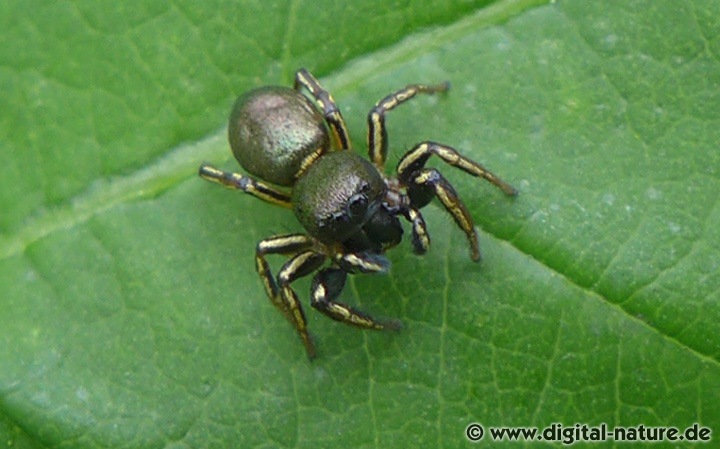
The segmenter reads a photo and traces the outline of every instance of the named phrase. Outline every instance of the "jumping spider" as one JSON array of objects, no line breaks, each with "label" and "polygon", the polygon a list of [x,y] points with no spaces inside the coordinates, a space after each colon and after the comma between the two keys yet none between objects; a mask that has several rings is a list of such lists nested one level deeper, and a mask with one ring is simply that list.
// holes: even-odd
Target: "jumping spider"
[{"label": "jumping spider", "polygon": [[[447,180],[436,169],[424,167],[427,161],[433,155],[473,176],[483,178],[501,189],[506,195],[515,196],[517,191],[479,164],[463,156],[450,146],[428,141],[416,145],[401,158],[397,167],[397,176],[385,176],[384,171],[388,148],[385,114],[420,93],[430,94],[448,90],[449,83],[434,85],[411,84],[381,99],[368,113],[368,136],[369,162],[350,150],[350,141],[345,122],[333,98],[306,69],[299,69],[295,75],[294,88],[274,86],[259,87],[244,94],[235,103],[229,122],[229,140],[234,156],[243,168],[259,180],[241,174],[225,172],[206,164],[200,167],[199,174],[204,179],[237,189],[268,202],[292,209],[307,233],[276,236],[259,241],[256,250],[256,268],[271,301],[297,329],[310,358],[315,357],[316,352],[307,329],[304,312],[291,283],[318,270],[329,260],[329,266],[320,270],[312,282],[311,305],[332,319],[366,329],[396,329],[400,324],[396,321],[380,321],[347,305],[335,301],[343,289],[348,274],[386,272],[390,266],[383,252],[401,242],[403,232],[398,215],[409,221],[412,228],[412,246],[416,254],[424,254],[431,245],[425,222],[419,210],[436,196],[468,238],[472,260],[480,261],[477,236],[471,215]],[[290,256],[275,278],[270,271],[266,258],[270,253]],[[317,106],[299,91],[306,89]],[[330,134],[334,140],[335,151],[331,148]]]}]

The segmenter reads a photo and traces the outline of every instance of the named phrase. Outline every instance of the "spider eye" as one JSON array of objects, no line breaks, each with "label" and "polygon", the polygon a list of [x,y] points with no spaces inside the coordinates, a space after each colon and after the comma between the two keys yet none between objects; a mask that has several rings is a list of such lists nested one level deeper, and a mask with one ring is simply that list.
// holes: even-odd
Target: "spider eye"
[{"label": "spider eye", "polygon": [[363,193],[353,195],[348,202],[348,209],[350,213],[353,217],[363,217],[367,209],[368,201],[367,196]]},{"label": "spider eye", "polygon": [[337,224],[340,223],[345,223],[350,221],[350,217],[345,213],[336,213],[331,215],[331,221]]}]

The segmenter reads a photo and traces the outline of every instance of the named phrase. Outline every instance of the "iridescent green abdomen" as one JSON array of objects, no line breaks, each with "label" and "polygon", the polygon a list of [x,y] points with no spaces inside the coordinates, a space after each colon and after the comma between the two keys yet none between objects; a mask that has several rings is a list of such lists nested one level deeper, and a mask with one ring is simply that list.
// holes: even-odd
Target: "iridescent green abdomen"
[{"label": "iridescent green abdomen", "polygon": [[242,167],[251,174],[277,185],[290,186],[294,184],[305,162],[307,165],[329,149],[329,139],[323,116],[307,97],[290,88],[274,86],[255,88],[238,98],[231,113],[228,131],[230,144],[235,157]]}]

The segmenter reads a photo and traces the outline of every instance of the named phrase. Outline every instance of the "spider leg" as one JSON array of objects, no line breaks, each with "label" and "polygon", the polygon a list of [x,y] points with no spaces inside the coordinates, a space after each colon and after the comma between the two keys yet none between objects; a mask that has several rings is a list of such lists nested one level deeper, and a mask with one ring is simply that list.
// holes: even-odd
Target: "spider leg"
[{"label": "spider leg", "polygon": [[449,87],[449,83],[445,82],[437,85],[411,84],[389,95],[378,101],[368,114],[368,146],[370,159],[382,173],[383,173],[388,151],[388,138],[385,123],[385,114],[399,105],[411,99],[419,93],[425,93],[429,94],[446,91]]},{"label": "spider leg", "polygon": [[291,199],[289,195],[273,187],[242,174],[227,172],[218,169],[208,164],[203,164],[199,170],[199,176],[206,180],[220,184],[224,186],[242,191],[264,201],[288,208],[292,208]]},{"label": "spider leg", "polygon": [[349,149],[351,145],[346,124],[342,115],[338,108],[336,103],[331,94],[320,85],[318,81],[310,72],[303,68],[300,68],[295,75],[294,89],[299,91],[301,87],[305,87],[312,95],[316,102],[322,110],[326,121],[331,129],[336,146],[341,149]]},{"label": "spider leg", "polygon": [[435,169],[424,169],[411,178],[408,188],[408,194],[411,199],[411,204],[417,202],[424,205],[434,196],[437,197],[445,208],[451,215],[456,223],[465,233],[469,243],[471,252],[471,259],[477,262],[481,258],[479,250],[477,233],[476,233],[473,220],[468,210],[464,204],[459,198],[451,184]]},{"label": "spider leg", "polygon": [[518,193],[516,189],[502,180],[494,174],[478,163],[471,160],[463,156],[453,148],[449,146],[433,142],[423,142],[412,149],[403,156],[398,164],[397,171],[400,181],[406,184],[414,175],[414,173],[424,168],[425,164],[431,155],[435,155],[439,157],[445,162],[464,171],[469,174],[485,179],[502,190],[507,196],[516,196]]},{"label": "spider leg", "polygon": [[415,207],[409,206],[402,211],[403,216],[412,224],[412,236],[411,241],[415,254],[421,255],[426,253],[430,245],[430,239],[424,219],[420,211]]},{"label": "spider leg", "polygon": [[312,288],[311,303],[312,307],[334,320],[362,328],[379,330],[386,329],[390,329],[394,330],[400,328],[400,323],[396,321],[381,322],[358,310],[344,304],[335,301],[344,287],[347,276],[347,272],[339,268],[328,268],[319,272],[313,280]]},{"label": "spider leg", "polygon": [[334,262],[342,269],[349,273],[386,273],[390,267],[390,262],[386,257],[380,254],[372,252],[356,252],[352,253],[339,253],[335,255]]},{"label": "spider leg", "polygon": [[[310,249],[313,245],[313,241],[310,237],[300,234],[292,234],[283,236],[274,237],[260,241],[257,246],[256,253],[256,268],[270,300],[296,328],[311,359],[315,357],[316,353],[308,332],[306,319],[301,305],[296,294],[290,286],[293,281],[300,277],[306,276],[319,268],[325,260],[325,256]],[[273,277],[265,257],[268,254],[295,254],[292,258],[285,263],[278,273],[277,280]]]}]

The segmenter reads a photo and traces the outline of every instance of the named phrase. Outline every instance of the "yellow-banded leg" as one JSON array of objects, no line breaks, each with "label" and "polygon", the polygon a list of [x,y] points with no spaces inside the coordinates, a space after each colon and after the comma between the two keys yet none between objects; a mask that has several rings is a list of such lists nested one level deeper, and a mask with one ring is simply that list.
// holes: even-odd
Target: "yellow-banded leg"
[{"label": "yellow-banded leg", "polygon": [[368,146],[370,159],[382,173],[387,158],[388,148],[388,140],[387,131],[385,125],[385,114],[399,105],[409,100],[419,93],[425,93],[429,94],[446,91],[450,86],[448,81],[437,85],[429,85],[417,84],[409,85],[389,95],[378,101],[368,114]]},{"label": "yellow-banded leg", "polygon": [[386,257],[380,254],[367,252],[359,252],[355,253],[339,253],[335,255],[334,262],[345,271],[349,273],[386,273],[390,267],[390,262]]},{"label": "yellow-banded leg", "polygon": [[321,86],[316,78],[306,69],[302,68],[297,71],[295,75],[294,89],[299,91],[302,86],[310,92],[322,110],[324,117],[332,132],[336,146],[341,149],[349,149],[351,145],[347,128],[345,121],[334,100],[331,94]]},{"label": "yellow-banded leg", "polygon": [[298,254],[288,261],[281,269],[278,274],[277,279],[281,299],[287,306],[293,319],[294,324],[302,339],[308,353],[309,358],[312,359],[317,355],[307,329],[306,321],[302,307],[295,292],[289,285],[297,279],[306,276],[318,269],[325,262],[326,255],[309,250]]},{"label": "yellow-banded leg", "polygon": [[[291,234],[266,239],[259,242],[256,249],[256,268],[270,300],[296,328],[305,346],[310,358],[314,358],[316,353],[307,329],[306,319],[301,305],[290,285],[295,279],[309,274],[318,268],[325,261],[325,256],[308,249],[313,246],[313,240],[303,234]],[[269,254],[295,254],[292,258],[284,264],[278,274],[277,279],[273,276],[265,257]]]},{"label": "yellow-banded leg", "polygon": [[[445,162],[474,176],[485,179],[502,190],[508,196],[517,196],[517,190],[505,182],[481,165],[461,155],[453,147],[433,142],[423,142],[406,153],[401,159],[397,168],[398,178],[401,183],[406,186],[411,206],[418,209],[426,205],[433,197],[437,197],[461,229],[465,232],[471,247],[471,258],[475,261],[481,260],[473,221],[468,211],[449,182],[436,169],[424,169],[425,165],[431,155],[436,155]],[[418,229],[424,229],[423,225]]]},{"label": "yellow-banded leg", "polygon": [[302,234],[288,234],[290,235],[277,236],[261,240],[256,247],[256,270],[260,276],[267,294],[274,305],[292,322],[295,322],[289,314],[286,304],[281,301],[279,291],[275,278],[271,272],[265,256],[269,254],[292,255],[308,249],[313,245],[313,241],[307,236]]},{"label": "yellow-banded leg", "polygon": [[437,197],[445,208],[451,215],[456,223],[465,233],[470,245],[471,259],[477,262],[481,258],[479,250],[477,234],[475,230],[474,223],[470,214],[466,207],[459,198],[451,184],[435,169],[423,169],[412,178],[408,187],[408,194],[411,198],[411,202],[415,200],[420,203],[425,203],[434,196]]},{"label": "yellow-banded leg", "polygon": [[[407,184],[417,171],[423,169],[428,159],[433,155],[437,156],[447,163],[462,170],[471,175],[485,179],[502,190],[507,196],[516,196],[518,192],[515,188],[505,182],[481,165],[463,156],[453,148],[449,146],[433,142],[423,142],[412,149],[403,156],[400,161],[397,168],[398,177],[402,183]],[[424,205],[415,205],[421,207]]]},{"label": "yellow-banded leg", "polygon": [[396,330],[400,328],[400,321],[379,321],[364,313],[344,304],[335,301],[344,287],[347,276],[347,272],[342,269],[336,268],[328,268],[321,271],[314,277],[312,287],[311,305],[317,310],[336,321],[366,329],[382,330],[385,329]]},{"label": "yellow-banded leg", "polygon": [[242,174],[227,172],[218,169],[208,164],[203,164],[199,170],[199,176],[209,181],[217,183],[229,188],[237,189],[254,196],[267,202],[288,208],[292,207],[290,195],[264,183]]},{"label": "yellow-banded leg", "polygon": [[418,209],[414,207],[408,207],[403,212],[404,217],[412,224],[412,237],[411,241],[415,254],[421,255],[426,253],[430,245],[430,239],[424,219],[422,215]]}]

